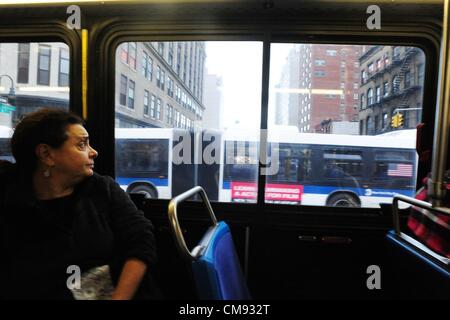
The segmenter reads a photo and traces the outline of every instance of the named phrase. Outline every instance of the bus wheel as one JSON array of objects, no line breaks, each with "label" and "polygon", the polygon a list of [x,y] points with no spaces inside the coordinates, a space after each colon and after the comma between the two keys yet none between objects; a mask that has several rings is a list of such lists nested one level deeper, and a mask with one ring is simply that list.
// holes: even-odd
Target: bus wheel
[{"label": "bus wheel", "polygon": [[339,193],[330,197],[327,203],[328,206],[341,207],[359,207],[360,203],[356,197],[348,193]]},{"label": "bus wheel", "polygon": [[145,185],[137,185],[133,187],[127,192],[132,193],[144,194],[146,199],[153,198],[157,198],[157,196],[156,191],[152,187]]}]

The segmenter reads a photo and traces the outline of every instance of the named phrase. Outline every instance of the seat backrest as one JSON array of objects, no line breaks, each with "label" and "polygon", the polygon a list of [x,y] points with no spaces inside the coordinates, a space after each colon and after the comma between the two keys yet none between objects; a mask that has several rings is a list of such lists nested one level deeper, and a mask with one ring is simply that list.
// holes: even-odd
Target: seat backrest
[{"label": "seat backrest", "polygon": [[[168,214],[177,247],[184,258],[191,262],[193,278],[197,289],[199,299],[220,300],[235,300],[250,299],[250,295],[240,265],[233,241],[230,229],[225,222],[217,222],[216,218],[205,191],[200,187],[195,187],[172,199],[169,204]],[[211,219],[212,225],[207,231],[197,246],[190,251],[188,250],[178,221],[177,210],[179,203],[196,195],[200,195]]]},{"label": "seat backrest", "polygon": [[[192,262],[193,272],[200,299],[225,300],[242,300],[251,298],[244,278],[236,252],[230,230],[227,224],[222,221],[212,230],[205,235],[210,239],[205,239],[208,243],[204,250],[202,255],[196,261]],[[203,239],[200,244],[202,247]]]}]

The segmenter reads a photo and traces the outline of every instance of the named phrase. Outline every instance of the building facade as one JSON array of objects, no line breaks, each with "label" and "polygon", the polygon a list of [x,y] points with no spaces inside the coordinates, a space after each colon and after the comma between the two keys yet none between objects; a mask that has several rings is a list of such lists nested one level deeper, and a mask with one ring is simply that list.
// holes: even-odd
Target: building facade
[{"label": "building facade", "polygon": [[[419,49],[414,47],[372,46],[366,46],[360,60],[360,69],[361,79],[359,109],[360,134],[375,135],[399,129],[415,128],[420,121],[421,117],[425,59],[424,53]],[[396,128],[391,125],[392,116],[398,112],[403,115],[403,124]]]},{"label": "building facade", "polygon": [[361,47],[352,45],[335,45],[301,44],[295,46],[289,54],[280,79],[279,87],[288,88],[288,90],[284,90],[277,96],[276,105],[276,119],[278,124],[296,125],[300,132],[307,132],[328,133],[329,125],[326,129],[327,121],[346,123],[358,122],[359,56],[361,52]]},{"label": "building facade", "polygon": [[311,76],[311,86],[312,90],[311,101],[311,128],[310,132],[323,133],[337,133],[335,132],[328,132],[324,126],[329,121],[336,123],[348,123],[350,127],[354,127],[353,122],[357,122],[358,118],[358,96],[359,66],[358,59],[361,53],[361,47],[353,45],[311,45],[311,61],[312,65]]},{"label": "building facade", "polygon": [[120,45],[116,52],[116,89],[115,93],[116,109],[116,127],[173,127],[193,130],[196,127],[201,126],[201,122],[205,108],[203,102],[204,70],[206,55],[204,42],[128,42]]},{"label": "building facade", "polygon": [[0,125],[14,127],[24,114],[31,112],[42,107],[62,108],[69,109],[69,80],[70,60],[69,49],[67,45],[63,43],[0,43],[0,96],[8,101],[8,104],[14,107],[15,111],[9,111],[4,108],[0,108]]}]

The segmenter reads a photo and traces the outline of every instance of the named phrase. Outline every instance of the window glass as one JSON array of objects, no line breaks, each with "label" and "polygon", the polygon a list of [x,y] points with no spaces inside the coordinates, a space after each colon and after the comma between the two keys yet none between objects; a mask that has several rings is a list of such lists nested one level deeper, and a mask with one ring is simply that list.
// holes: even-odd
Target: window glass
[{"label": "window glass", "polygon": [[[66,44],[55,42],[46,42],[44,43],[0,43],[0,160],[7,160],[14,161],[10,150],[9,141],[13,131],[17,124],[26,114],[42,108],[52,108],[69,109],[69,95],[70,91],[68,78],[69,74],[70,60],[69,49]],[[60,72],[66,76],[61,80]],[[61,56],[63,60],[61,65]]]},{"label": "window glass", "polygon": [[63,48],[60,48],[59,53],[59,86],[68,86],[69,84],[69,70],[70,66],[69,61],[69,51]]},{"label": "window glass", "polygon": [[[137,58],[135,68],[128,63],[131,50],[127,43],[119,45],[116,52],[116,179],[123,189],[130,193],[138,192],[154,198],[169,199],[196,185],[201,185],[207,192],[212,201],[232,202],[256,202],[257,186],[257,157],[258,153],[261,100],[262,42],[251,42],[178,41],[174,42],[137,42],[133,49]],[[152,81],[151,72],[154,64],[156,81]],[[130,110],[130,97],[134,106],[134,110]],[[128,98],[128,109],[124,102]]]},{"label": "window glass", "polygon": [[[286,204],[296,204],[322,206],[376,207],[381,203],[391,203],[394,193],[414,196],[417,165],[415,148],[416,126],[420,122],[423,94],[424,53],[418,48],[402,46],[379,46],[328,44],[294,44],[272,43],[271,47],[268,134],[269,145],[266,162],[275,166],[266,179],[265,201]],[[355,97],[359,99],[359,107],[355,105]]]}]

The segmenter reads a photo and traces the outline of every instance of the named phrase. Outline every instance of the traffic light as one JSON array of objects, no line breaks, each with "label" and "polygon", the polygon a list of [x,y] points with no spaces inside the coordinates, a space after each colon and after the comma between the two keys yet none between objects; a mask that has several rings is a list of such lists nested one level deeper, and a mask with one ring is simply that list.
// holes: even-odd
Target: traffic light
[{"label": "traffic light", "polygon": [[392,116],[391,121],[391,125],[393,128],[397,128],[399,125],[399,119],[398,114],[396,114]]},{"label": "traffic light", "polygon": [[398,113],[397,116],[397,125],[398,127],[402,127],[403,125],[403,115],[400,113]]}]

